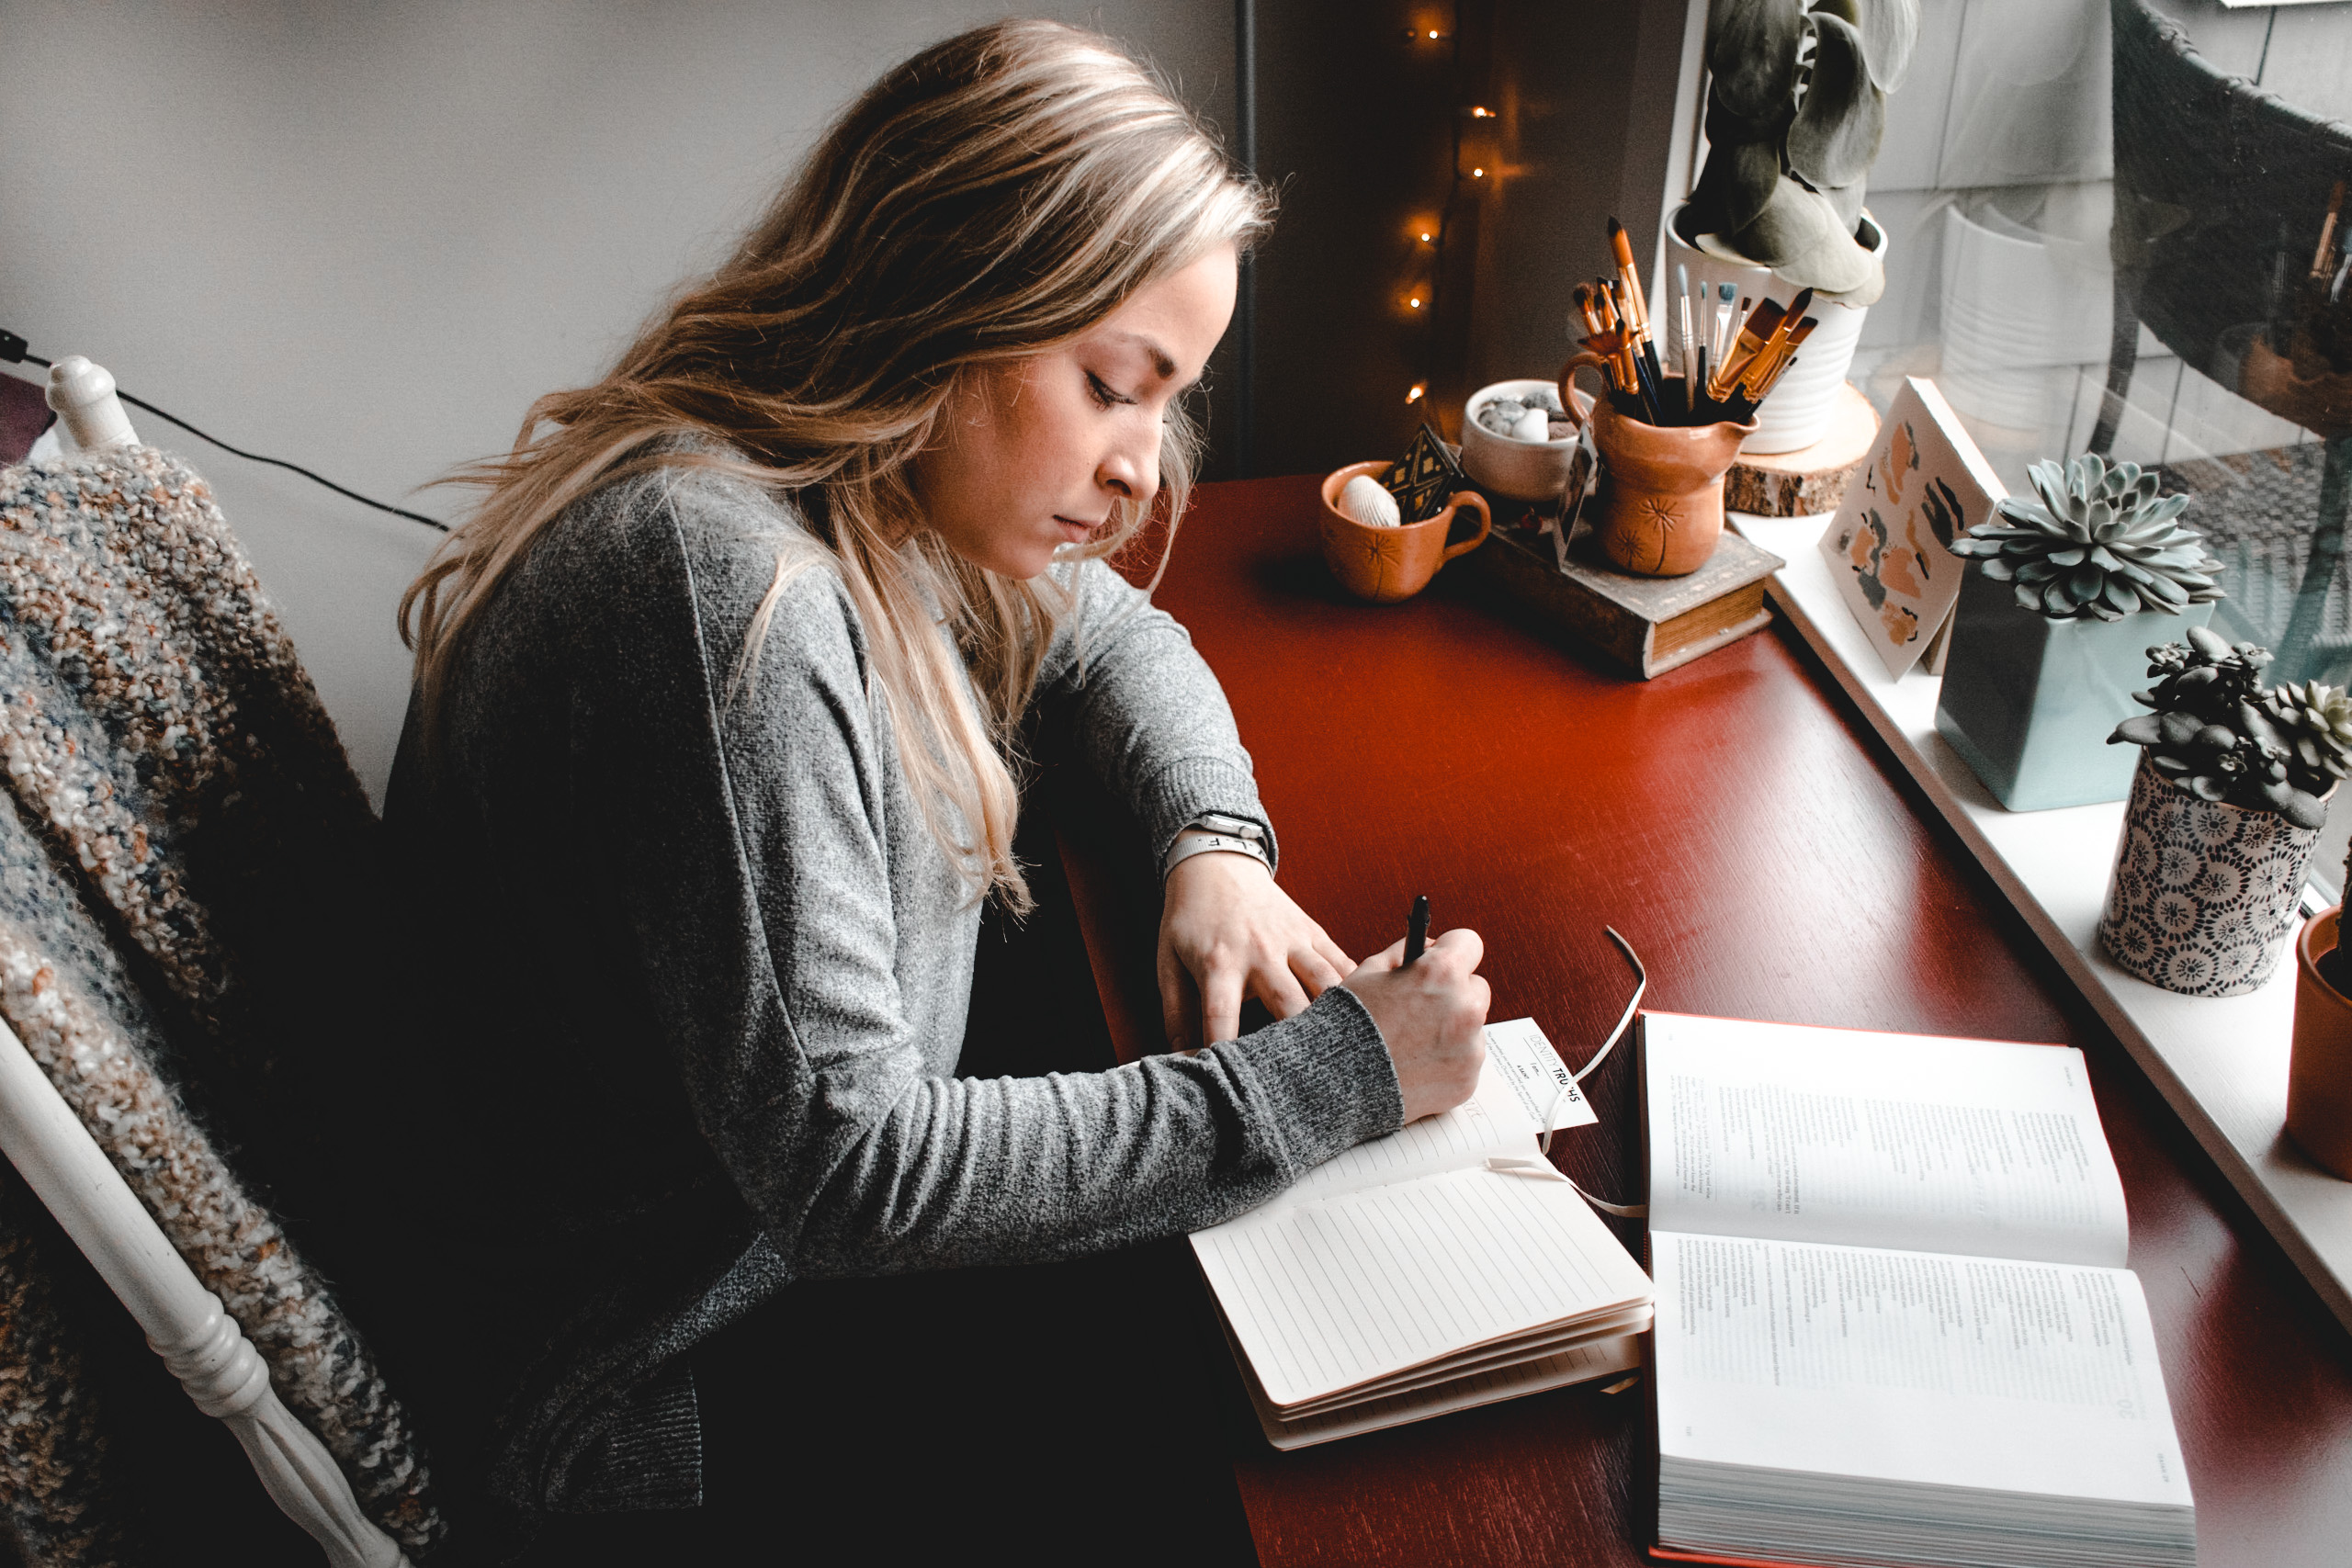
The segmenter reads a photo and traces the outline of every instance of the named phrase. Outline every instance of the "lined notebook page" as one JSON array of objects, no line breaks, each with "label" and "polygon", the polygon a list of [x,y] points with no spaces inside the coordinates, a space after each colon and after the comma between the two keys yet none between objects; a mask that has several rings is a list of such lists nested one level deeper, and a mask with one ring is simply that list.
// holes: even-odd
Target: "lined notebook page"
[{"label": "lined notebook page", "polygon": [[1410,1123],[1391,1135],[1355,1146],[1303,1177],[1277,1202],[1317,1201],[1340,1191],[1368,1188],[1437,1170],[1482,1165],[1491,1154],[1529,1155],[1544,1110],[1553,1110],[1555,1129],[1592,1123],[1597,1118],[1571,1082],[1555,1110],[1553,1089],[1567,1074],[1550,1043],[1532,1019],[1520,1019],[1486,1026],[1487,1056],[1473,1098],[1453,1110]]},{"label": "lined notebook page", "polygon": [[1445,1172],[1374,1190],[1268,1210],[1198,1233],[1192,1239],[1204,1272],[1269,1399],[1278,1407],[1299,1404],[1495,1339],[1649,1299],[1649,1280],[1567,1183],[1508,1176],[1477,1168]]}]

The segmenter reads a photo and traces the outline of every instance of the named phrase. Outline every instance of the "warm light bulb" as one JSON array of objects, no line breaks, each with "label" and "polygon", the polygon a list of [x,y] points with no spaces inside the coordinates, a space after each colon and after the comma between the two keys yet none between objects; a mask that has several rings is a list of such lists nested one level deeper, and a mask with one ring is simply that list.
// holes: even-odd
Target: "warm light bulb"
[{"label": "warm light bulb", "polygon": [[1425,385],[1421,383],[1416,383],[1409,390],[1406,400],[1408,405],[1419,400],[1425,395],[1426,389]]},{"label": "warm light bulb", "polygon": [[1417,309],[1420,308],[1422,301],[1419,297],[1411,297],[1408,300],[1408,304],[1412,309]]},{"label": "warm light bulb", "polygon": [[1423,243],[1430,243],[1433,237],[1431,233],[1425,231],[1419,236]]},{"label": "warm light bulb", "polygon": [[1427,32],[1427,38],[1434,41],[1440,38],[1440,34],[1437,30],[1431,29]]},{"label": "warm light bulb", "polygon": [[1474,177],[1483,177],[1485,172],[1483,167],[1474,167],[1472,173]]},{"label": "warm light bulb", "polygon": [[1495,118],[1493,112],[1482,106],[1474,106],[1469,111],[1472,118]]}]

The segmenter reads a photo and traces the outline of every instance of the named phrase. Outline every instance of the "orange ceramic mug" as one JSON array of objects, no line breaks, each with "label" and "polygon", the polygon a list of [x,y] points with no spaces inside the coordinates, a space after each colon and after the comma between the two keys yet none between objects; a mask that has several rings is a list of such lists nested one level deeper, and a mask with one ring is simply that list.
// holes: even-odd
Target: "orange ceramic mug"
[{"label": "orange ceramic mug", "polygon": [[[1491,519],[1485,498],[1473,491],[1455,492],[1441,513],[1425,521],[1391,527],[1362,524],[1338,509],[1339,491],[1358,474],[1377,478],[1392,465],[1376,460],[1352,464],[1329,474],[1322,483],[1321,540],[1325,559],[1340,585],[1359,599],[1378,604],[1397,603],[1423,590],[1443,563],[1480,546],[1491,531]],[[1446,538],[1458,511],[1465,505],[1476,509],[1477,531],[1467,539],[1449,545]]]},{"label": "orange ceramic mug", "polygon": [[[1588,415],[1603,468],[1590,515],[1598,544],[1610,560],[1630,573],[1656,576],[1685,576],[1706,563],[1718,543],[1724,524],[1723,479],[1755,424],[1721,422],[1701,426],[1657,426],[1619,414],[1605,389]],[[1569,422],[1579,424],[1586,418],[1570,386],[1577,370],[1589,367],[1604,370],[1607,361],[1588,352],[1570,360],[1560,374],[1560,397]]]}]

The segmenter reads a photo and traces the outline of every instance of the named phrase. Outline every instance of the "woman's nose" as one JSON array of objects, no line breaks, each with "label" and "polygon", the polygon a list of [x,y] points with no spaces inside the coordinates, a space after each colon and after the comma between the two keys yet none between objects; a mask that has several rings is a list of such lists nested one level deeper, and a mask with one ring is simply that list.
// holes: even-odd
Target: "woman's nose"
[{"label": "woman's nose", "polygon": [[1159,432],[1154,427],[1148,441],[1140,437],[1121,440],[1105,454],[1098,472],[1099,482],[1114,494],[1141,505],[1148,505],[1158,491]]}]

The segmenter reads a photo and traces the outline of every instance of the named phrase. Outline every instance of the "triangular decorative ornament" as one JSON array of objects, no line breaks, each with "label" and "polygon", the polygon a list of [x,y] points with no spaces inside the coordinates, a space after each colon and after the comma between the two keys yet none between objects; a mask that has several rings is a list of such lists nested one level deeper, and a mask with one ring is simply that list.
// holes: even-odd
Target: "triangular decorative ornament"
[{"label": "triangular decorative ornament", "polygon": [[1401,522],[1410,524],[1428,520],[1441,512],[1453,493],[1471,487],[1451,449],[1426,422],[1403,457],[1390,467],[1381,482],[1398,502]]}]

